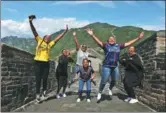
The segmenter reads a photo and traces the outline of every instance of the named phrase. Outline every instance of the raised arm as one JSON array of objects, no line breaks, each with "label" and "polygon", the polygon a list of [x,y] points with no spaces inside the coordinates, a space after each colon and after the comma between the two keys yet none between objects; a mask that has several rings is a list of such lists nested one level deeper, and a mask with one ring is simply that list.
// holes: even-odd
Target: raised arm
[{"label": "raised arm", "polygon": [[76,32],[73,32],[74,41],[76,45],[76,51],[78,51],[80,47],[80,45],[78,41],[76,36]]},{"label": "raised arm", "polygon": [[138,35],[140,36],[124,44],[125,47],[127,47],[133,44],[140,39],[143,38],[144,34],[144,32],[142,32]]},{"label": "raised arm", "polygon": [[92,36],[92,37],[96,42],[99,46],[103,47],[103,43],[98,39],[99,38],[95,36],[93,32],[93,30],[88,28],[87,30],[86,28],[87,33],[91,36]]},{"label": "raised arm", "polygon": [[37,40],[38,33],[37,32],[32,22],[33,20],[33,18],[29,18],[29,20],[30,26],[36,40]]},{"label": "raised arm", "polygon": [[59,39],[60,39],[67,33],[68,29],[68,25],[66,25],[66,27],[65,31],[62,32],[62,33],[55,37],[53,41],[55,42],[55,43],[59,41]]}]

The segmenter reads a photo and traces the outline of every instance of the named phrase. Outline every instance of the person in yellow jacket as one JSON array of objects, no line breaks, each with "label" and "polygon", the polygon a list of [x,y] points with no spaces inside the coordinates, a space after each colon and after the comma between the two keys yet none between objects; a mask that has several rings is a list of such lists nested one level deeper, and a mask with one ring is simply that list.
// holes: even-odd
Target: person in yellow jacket
[{"label": "person in yellow jacket", "polygon": [[[51,42],[50,37],[50,35],[46,35],[42,38],[39,36],[32,22],[34,18],[31,16],[29,16],[29,21],[31,29],[34,35],[36,42],[37,40],[36,53],[34,58],[35,62],[35,67],[36,83],[36,100],[39,101],[43,99],[45,99],[46,96],[47,82],[49,71],[49,62],[50,50],[53,45],[60,39],[65,35],[68,30],[68,26],[66,24],[66,28],[65,31],[64,31],[56,37]],[[43,87],[42,91],[43,90],[42,94],[40,94],[41,81],[43,78]]]}]

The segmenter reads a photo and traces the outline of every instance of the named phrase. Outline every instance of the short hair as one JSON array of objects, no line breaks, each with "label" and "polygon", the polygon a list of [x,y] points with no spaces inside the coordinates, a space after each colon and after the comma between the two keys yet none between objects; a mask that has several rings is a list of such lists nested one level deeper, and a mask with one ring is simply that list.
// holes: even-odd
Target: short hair
[{"label": "short hair", "polygon": [[88,46],[84,44],[80,47],[86,47]]},{"label": "short hair", "polygon": [[90,61],[86,58],[84,58],[82,62],[84,62],[86,60],[88,62]]},{"label": "short hair", "polygon": [[136,48],[133,46],[129,46],[128,49],[132,47],[133,47],[136,52]]}]

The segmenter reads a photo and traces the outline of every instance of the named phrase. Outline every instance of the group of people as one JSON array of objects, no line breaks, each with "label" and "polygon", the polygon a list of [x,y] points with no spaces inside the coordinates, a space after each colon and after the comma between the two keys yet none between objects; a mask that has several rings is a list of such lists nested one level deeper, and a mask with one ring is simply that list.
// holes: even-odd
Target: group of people
[{"label": "group of people", "polygon": [[[124,89],[125,89],[128,95],[128,97],[125,101],[130,103],[134,103],[138,102],[135,95],[133,88],[137,86],[141,86],[141,81],[143,73],[143,68],[142,61],[139,56],[140,55],[136,54],[134,46],[130,46],[133,44],[144,36],[143,32],[140,33],[138,37],[126,43],[122,44],[117,44],[116,41],[115,36],[110,36],[106,42],[101,42],[97,36],[94,33],[92,29],[89,28],[85,30],[95,41],[100,47],[104,50],[105,56],[102,66],[101,73],[101,79],[99,87],[99,91],[97,96],[97,100],[100,101],[101,99],[102,93],[105,86],[108,81],[110,83],[109,90],[109,94],[112,98],[113,92],[112,94],[112,89],[115,85],[119,75],[119,71],[118,62],[119,62],[124,66],[126,71],[125,76],[123,81],[124,85]],[[39,36],[32,22],[34,18],[29,18],[29,22],[36,41],[37,41],[36,52],[34,60],[35,60],[35,64],[36,86],[36,98],[38,101],[46,97],[47,81],[48,76],[49,72],[49,59],[50,51],[51,47],[55,45],[67,32],[68,30],[68,26],[66,26],[66,28],[62,33],[57,36],[51,41],[50,39],[50,35],[46,35],[42,38]],[[84,83],[86,83],[87,91],[86,89],[87,98],[87,102],[90,102],[91,84],[92,80],[93,82],[96,75],[96,74],[91,65],[89,65],[89,57],[95,58],[97,57],[92,55],[87,52],[87,46],[85,45],[80,45],[78,41],[76,36],[76,32],[73,32],[73,36],[75,44],[76,44],[77,58],[76,65],[75,67],[73,81],[74,81],[78,80],[79,84],[78,93],[77,103],[81,101],[83,91]],[[56,72],[56,76],[58,83],[58,85],[56,97],[60,98],[61,94],[60,96],[59,92],[63,86],[63,97],[66,97],[66,89],[68,81],[68,75],[67,70],[68,62],[73,62],[73,60],[69,51],[69,50],[65,49],[63,51],[62,49],[62,54],[59,58],[58,64]],[[124,58],[120,60],[120,51],[127,47],[129,47],[128,51],[128,55]],[[41,94],[40,92],[41,82],[43,79],[43,89]],[[109,78],[111,78],[111,81],[109,81]]]}]

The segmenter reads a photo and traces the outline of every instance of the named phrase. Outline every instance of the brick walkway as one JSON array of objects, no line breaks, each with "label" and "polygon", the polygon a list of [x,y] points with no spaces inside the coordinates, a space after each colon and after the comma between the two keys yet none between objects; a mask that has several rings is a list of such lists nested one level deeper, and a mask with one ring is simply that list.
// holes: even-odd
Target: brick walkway
[{"label": "brick walkway", "polygon": [[[143,105],[139,103],[134,104],[130,104],[123,101],[124,98],[126,98],[126,96],[123,92],[116,88],[113,89],[113,95],[112,101],[108,95],[107,97],[108,92],[107,90],[108,84],[104,91],[102,98],[102,101],[99,103],[98,104],[96,98],[98,86],[96,86],[96,87],[92,85],[92,90],[91,97],[92,95],[91,103],[87,103],[85,98],[79,103],[76,102],[77,96],[77,90],[78,86],[77,83],[74,85],[69,89],[67,89],[68,93],[68,95],[66,98],[56,99],[54,94],[53,92],[53,96],[48,99],[49,100],[43,102],[43,103],[32,105],[26,108],[25,111],[26,112],[151,112],[151,110]],[[83,97],[85,97],[85,94],[83,94]],[[99,81],[99,79],[97,79],[98,81]]]}]

